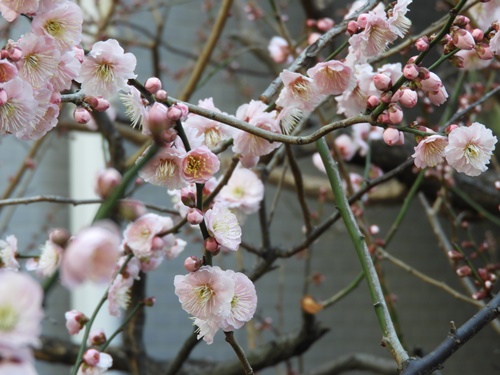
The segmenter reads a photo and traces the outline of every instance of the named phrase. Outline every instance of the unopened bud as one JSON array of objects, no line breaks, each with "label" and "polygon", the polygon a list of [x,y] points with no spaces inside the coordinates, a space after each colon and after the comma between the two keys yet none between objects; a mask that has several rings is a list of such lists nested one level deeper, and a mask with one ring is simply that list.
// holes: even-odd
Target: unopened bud
[{"label": "unopened bud", "polygon": [[154,306],[156,302],[156,298],[154,297],[148,297],[143,300],[144,305],[148,307],[152,307]]},{"label": "unopened bud", "polygon": [[390,146],[399,145],[405,144],[404,143],[404,134],[398,130],[390,127],[389,127],[384,130],[383,135],[383,139],[386,144]]},{"label": "unopened bud", "polygon": [[360,30],[360,28],[357,22],[355,21],[352,21],[348,22],[346,30],[349,34],[353,35],[358,33]]},{"label": "unopened bud", "polygon": [[385,91],[389,90],[392,86],[392,81],[390,77],[388,75],[379,73],[374,76],[373,81],[373,82],[375,86],[378,90]]},{"label": "unopened bud", "polygon": [[330,18],[326,17],[318,20],[316,25],[319,30],[325,32],[329,30],[334,26],[334,21]]},{"label": "unopened bud", "polygon": [[166,101],[168,98],[168,93],[164,90],[161,89],[156,92],[156,99],[160,101]]},{"label": "unopened bud", "polygon": [[212,237],[208,237],[204,242],[204,246],[206,250],[214,255],[216,255],[218,254],[220,250],[220,246],[216,239]]},{"label": "unopened bud", "polygon": [[472,271],[470,267],[466,265],[465,265],[456,269],[456,272],[459,277],[463,277],[470,276],[472,273]]},{"label": "unopened bud", "polygon": [[444,131],[446,134],[450,134],[453,130],[457,129],[459,126],[455,124],[452,124],[448,126],[444,129]]},{"label": "unopened bud", "polygon": [[476,42],[481,42],[483,40],[484,36],[484,33],[481,29],[477,29],[477,28],[473,30],[471,34]]},{"label": "unopened bud", "polygon": [[112,168],[106,168],[108,169],[103,169],[97,172],[94,188],[95,193],[99,196],[104,199],[110,196],[111,194],[122,181],[122,177],[120,173],[116,169]]},{"label": "unopened bud", "polygon": [[187,188],[182,188],[181,191],[181,200],[184,205],[188,207],[196,207],[196,196],[194,192],[191,189]]},{"label": "unopened bud", "polygon": [[419,68],[414,64],[406,64],[403,69],[403,75],[409,80],[415,80],[419,75]]},{"label": "unopened bud", "polygon": [[103,112],[109,109],[110,105],[109,101],[101,97],[98,97],[97,100],[97,105],[93,106],[94,109],[99,112]]},{"label": "unopened bud", "polygon": [[162,84],[160,80],[156,77],[151,77],[147,79],[144,86],[148,92],[149,92],[154,95],[155,94],[162,88]]},{"label": "unopened bud", "polygon": [[84,108],[79,106],[80,107],[76,107],[75,112],[74,110],[73,116],[76,122],[80,124],[86,124],[90,121],[92,117],[90,113],[87,109]]},{"label": "unopened bud", "polygon": [[197,225],[201,223],[203,221],[204,217],[203,212],[197,208],[190,208],[186,216],[187,221],[192,225]]},{"label": "unopened bud", "polygon": [[147,212],[145,205],[140,201],[135,200],[131,199],[127,199],[123,200],[120,200],[118,208],[120,215],[125,219],[129,221],[134,221],[141,216],[145,215]]},{"label": "unopened bud", "polygon": [[190,256],[184,261],[184,265],[185,269],[189,272],[194,272],[196,271],[202,266],[203,262],[200,258],[199,260],[196,256]]},{"label": "unopened bud", "polygon": [[107,339],[105,333],[103,329],[96,329],[91,331],[88,338],[87,343],[90,346],[99,346],[105,343]]},{"label": "unopened bud", "polygon": [[83,357],[83,361],[88,365],[92,367],[96,367],[99,362],[100,358],[100,353],[98,350],[94,349],[89,349],[84,353]]},{"label": "unopened bud", "polygon": [[71,235],[66,229],[62,228],[55,228],[50,231],[49,236],[49,240],[62,248],[65,248],[71,237]]},{"label": "unopened bud", "polygon": [[427,37],[425,36],[420,38],[415,42],[415,46],[418,51],[421,52],[427,51],[429,47],[429,41]]},{"label": "unopened bud", "polygon": [[373,96],[368,97],[367,102],[367,108],[369,109],[373,109],[377,107],[380,103],[380,99],[376,96],[371,95]]}]

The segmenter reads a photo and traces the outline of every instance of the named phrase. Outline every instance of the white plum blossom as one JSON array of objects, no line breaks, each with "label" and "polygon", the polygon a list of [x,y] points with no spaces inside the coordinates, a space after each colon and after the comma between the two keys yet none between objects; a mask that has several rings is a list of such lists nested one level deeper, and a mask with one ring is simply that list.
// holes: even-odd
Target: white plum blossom
[{"label": "white plum blossom", "polygon": [[235,215],[221,202],[216,202],[211,209],[207,210],[205,214],[205,220],[208,231],[211,236],[214,237],[222,249],[235,251],[238,249],[241,242],[241,237],[242,233],[241,228]]},{"label": "white plum blossom", "polygon": [[7,236],[5,241],[0,239],[0,269],[5,269],[15,271],[19,270],[19,264],[16,259],[17,247],[17,238],[13,235]]}]

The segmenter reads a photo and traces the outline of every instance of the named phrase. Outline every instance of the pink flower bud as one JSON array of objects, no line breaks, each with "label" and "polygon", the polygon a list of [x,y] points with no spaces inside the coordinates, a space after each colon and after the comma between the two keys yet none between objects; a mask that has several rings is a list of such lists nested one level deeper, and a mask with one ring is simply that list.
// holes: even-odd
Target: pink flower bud
[{"label": "pink flower bud", "polygon": [[373,82],[375,86],[378,90],[385,91],[389,90],[392,86],[392,81],[390,77],[388,75],[384,74],[376,74],[373,79]]},{"label": "pink flower bud", "polygon": [[155,236],[152,241],[152,245],[151,247],[153,251],[160,250],[165,246],[165,242],[161,237],[157,236]]},{"label": "pink flower bud", "polygon": [[455,25],[462,28],[467,26],[470,22],[470,19],[467,17],[463,15],[458,15],[455,19],[453,23],[453,25]]},{"label": "pink flower bud", "polygon": [[122,181],[122,177],[120,173],[115,169],[113,168],[101,169],[97,174],[95,182],[94,189],[97,195],[104,199],[110,196],[115,189]]},{"label": "pink flower bud", "polygon": [[17,62],[21,59],[23,55],[22,50],[18,47],[13,47],[8,49],[9,57],[9,59],[13,62]]},{"label": "pink flower bud", "polygon": [[315,43],[321,36],[321,34],[316,32],[315,32],[308,34],[307,42],[309,45]]},{"label": "pink flower bud", "polygon": [[418,100],[418,96],[417,92],[412,90],[408,88],[402,88],[397,91],[393,97],[393,100],[397,100],[403,106],[407,108],[412,108],[417,104]]},{"label": "pink flower bud", "polygon": [[65,248],[68,242],[71,237],[71,235],[66,229],[62,228],[55,228],[50,231],[49,236],[49,240],[62,248]]},{"label": "pink flower bud", "polygon": [[390,91],[384,91],[380,96],[380,100],[384,103],[391,103],[393,95],[394,94]]},{"label": "pink flower bud", "polygon": [[466,50],[470,50],[474,48],[475,44],[475,41],[472,35],[466,30],[458,28],[453,28],[452,33],[452,40],[456,47],[460,49]]},{"label": "pink flower bud", "polygon": [[400,145],[404,144],[404,134],[398,130],[390,127],[389,127],[384,130],[383,135],[383,139],[386,144],[390,146],[396,145]]},{"label": "pink flower bud", "polygon": [[181,200],[184,205],[188,207],[196,207],[196,196],[194,192],[188,188],[182,188],[181,191]]},{"label": "pink flower bud", "polygon": [[415,46],[418,51],[421,52],[427,51],[429,47],[429,41],[427,37],[425,36],[420,38],[415,42]]},{"label": "pink flower bud", "polygon": [[196,208],[191,208],[188,212],[186,216],[187,221],[191,224],[193,225],[197,225],[201,223],[203,221],[204,217],[203,212],[200,210]]},{"label": "pink flower bud", "polygon": [[87,342],[88,346],[99,346],[105,343],[107,339],[105,333],[103,329],[95,329],[90,332]]},{"label": "pink flower bud", "polygon": [[101,97],[98,97],[97,100],[97,105],[93,106],[93,108],[99,112],[103,112],[109,109],[110,105],[109,101]]},{"label": "pink flower bud", "polygon": [[350,21],[349,23],[348,21],[347,27],[346,29],[349,34],[353,35],[358,33],[360,29],[360,28],[357,22],[355,21]]},{"label": "pink flower bud", "polygon": [[376,225],[372,225],[369,227],[369,231],[371,235],[375,235],[379,233],[380,232],[380,228]]},{"label": "pink flower bud", "polygon": [[367,108],[369,109],[373,109],[377,107],[380,103],[380,99],[376,96],[371,95],[373,96],[368,97],[367,102]]},{"label": "pink flower bud", "polygon": [[483,40],[484,36],[484,33],[481,29],[477,29],[477,28],[473,30],[471,34],[476,42],[481,42]]},{"label": "pink flower bud", "polygon": [[167,117],[167,112],[168,110],[166,106],[160,103],[155,102],[148,112],[148,126],[149,130],[154,137],[160,137],[163,131],[170,127],[171,121]]},{"label": "pink flower bud", "polygon": [[472,294],[472,298],[475,300],[481,300],[485,298],[488,294],[488,292],[486,290],[482,289]]},{"label": "pink flower bud", "polygon": [[50,102],[51,103],[57,105],[59,105],[61,102],[61,93],[56,91],[52,92]]},{"label": "pink flower bud", "polygon": [[156,94],[162,88],[162,84],[160,80],[156,77],[151,77],[147,79],[144,86],[148,92],[149,92],[152,94]]},{"label": "pink flower bud", "polygon": [[448,257],[453,260],[459,260],[463,259],[463,255],[459,252],[455,250],[449,250],[447,253]]},{"label": "pink flower bud", "polygon": [[92,96],[87,96],[82,100],[86,103],[93,108],[97,106],[98,104],[98,99],[96,97]]},{"label": "pink flower bud", "polygon": [[319,20],[318,20],[316,25],[319,30],[325,32],[329,30],[334,26],[334,21],[330,18],[326,17]]},{"label": "pink flower bud", "polygon": [[465,265],[456,269],[456,272],[459,277],[463,277],[470,276],[472,273],[472,271],[470,267],[466,265]]},{"label": "pink flower bud", "polygon": [[310,28],[315,26],[316,24],[316,20],[312,19],[307,19],[306,22],[306,26]]},{"label": "pink flower bud", "polygon": [[161,89],[156,92],[156,99],[160,101],[166,101],[168,98],[168,93],[164,90]]},{"label": "pink flower bud", "polygon": [[489,272],[484,268],[478,268],[477,271],[478,274],[481,279],[481,280],[485,281],[489,279]]},{"label": "pink flower bud", "polygon": [[220,250],[220,246],[216,239],[212,237],[208,237],[204,242],[204,246],[206,250],[214,255],[216,255],[218,254]]},{"label": "pink flower bud", "polygon": [[82,313],[76,310],[72,310],[65,313],[66,323],[66,327],[70,335],[74,335],[78,333],[85,325],[88,321],[88,318]]},{"label": "pink flower bud", "polygon": [[395,104],[391,104],[388,109],[389,122],[388,123],[393,125],[396,124],[400,123],[403,119],[403,112],[399,106]]},{"label": "pink flower bud", "polygon": [[[422,80],[427,80],[431,77],[431,73],[427,68],[421,67],[419,69],[418,79],[419,78]],[[433,73],[432,73],[432,74],[436,75]],[[440,83],[442,82],[440,81],[439,81]]]},{"label": "pink flower bud", "polygon": [[152,307],[154,306],[156,302],[156,298],[154,297],[148,297],[143,300],[144,305],[148,307]]},{"label": "pink flower bud", "polygon": [[84,353],[83,357],[83,361],[88,365],[94,367],[99,363],[100,356],[100,352],[98,350],[94,349],[89,349]]},{"label": "pink flower bud", "polygon": [[76,107],[73,116],[76,122],[80,124],[87,124],[91,119],[92,118],[90,112],[86,109],[82,107]]},{"label": "pink flower bud", "polygon": [[419,75],[419,69],[416,64],[410,63],[412,64],[406,64],[403,69],[403,75],[409,80],[415,80]]},{"label": "pink flower bud", "polygon": [[177,137],[178,133],[177,132],[174,128],[169,128],[162,132],[161,136],[161,140],[166,144],[170,144],[170,143],[174,142]]},{"label": "pink flower bud", "polygon": [[357,24],[358,22],[359,27],[364,28],[362,29],[366,28],[366,27],[368,23],[368,19],[369,15],[366,13],[362,13],[364,14],[360,14],[357,19]]},{"label": "pink flower bud", "polygon": [[452,125],[447,126],[444,131],[446,134],[450,134],[453,130],[457,129],[459,126],[455,124],[450,124]]},{"label": "pink flower bud", "polygon": [[481,60],[489,60],[493,59],[494,55],[489,45],[484,43],[480,43],[482,44],[476,45],[476,49],[477,55]]},{"label": "pink flower bud", "polygon": [[203,262],[203,261],[199,259],[195,256],[191,256],[185,259],[184,265],[185,269],[189,272],[194,272],[196,271],[202,266]]},{"label": "pink flower bud", "polygon": [[167,117],[170,121],[174,122],[181,119],[182,115],[182,110],[176,106],[171,106],[173,107],[168,108],[167,115]]}]

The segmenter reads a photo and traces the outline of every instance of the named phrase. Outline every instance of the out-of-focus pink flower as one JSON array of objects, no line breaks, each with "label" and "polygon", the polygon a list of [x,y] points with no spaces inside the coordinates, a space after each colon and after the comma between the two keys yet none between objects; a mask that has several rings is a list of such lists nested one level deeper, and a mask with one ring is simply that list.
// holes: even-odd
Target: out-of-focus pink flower
[{"label": "out-of-focus pink flower", "polygon": [[104,199],[108,197],[116,188],[120,184],[122,177],[120,173],[116,169],[112,168],[107,168],[99,170],[96,176],[95,181],[94,190],[98,196]]},{"label": "out-of-focus pink flower", "polygon": [[95,349],[88,349],[83,356],[83,362],[80,367],[78,371],[77,375],[99,375],[103,374],[112,366],[113,360],[109,354],[101,352]]},{"label": "out-of-focus pink flower", "polygon": [[110,222],[106,222],[101,225],[96,225],[81,230],[70,242],[65,250],[61,266],[61,280],[64,285],[69,288],[73,288],[85,281],[90,280],[96,282],[109,282],[119,255],[120,243],[121,241],[118,228]]},{"label": "out-of-focus pink flower", "polygon": [[[50,7],[48,7],[34,17],[32,23],[32,29],[35,34],[47,36],[55,41],[58,48],[61,52],[73,49],[74,46],[79,44],[82,38],[83,13],[80,7],[75,3],[68,1],[62,2],[50,2]],[[46,6],[49,2],[44,2]]]},{"label": "out-of-focus pink flower", "polygon": [[17,238],[13,235],[7,236],[5,241],[0,239],[0,269],[5,269],[13,271],[18,271],[20,267],[16,259],[17,247]]},{"label": "out-of-focus pink flower", "polygon": [[89,334],[87,341],[87,345],[90,346],[99,346],[105,343],[106,341],[106,335],[103,329],[92,329]]},{"label": "out-of-focus pink flower", "polygon": [[36,12],[39,6],[39,0],[26,0],[22,1],[16,0],[3,0],[0,4],[0,11],[5,19],[9,22],[13,21],[21,14],[28,14]]},{"label": "out-of-focus pink flower", "polygon": [[193,149],[186,154],[184,156],[181,163],[181,172],[185,181],[192,183],[204,183],[210,179],[220,168],[220,162],[217,156],[206,146],[200,146],[200,147]]},{"label": "out-of-focus pink flower", "polygon": [[[162,147],[157,153],[139,172],[139,176],[147,182],[158,186],[162,186],[171,189],[179,189],[186,186],[188,183],[181,172],[183,156],[185,156],[185,152],[173,147]],[[138,163],[142,157],[137,160]],[[148,149],[144,152],[147,153]]]},{"label": "out-of-focus pink flower", "polygon": [[38,375],[38,374],[34,366],[34,359],[31,351],[29,347],[16,348],[16,349],[4,347],[0,347],[0,374],[5,375]]},{"label": "out-of-focus pink flower", "polygon": [[496,55],[500,55],[500,31],[497,31],[494,36],[490,39],[489,44],[491,51]]},{"label": "out-of-focus pink flower", "polygon": [[384,130],[383,135],[383,139],[386,144],[390,146],[399,145],[405,144],[404,143],[404,133],[394,128],[389,127]]},{"label": "out-of-focus pink flower", "polygon": [[290,106],[298,108],[302,111],[308,113],[312,112],[324,97],[320,93],[315,81],[312,79],[299,73],[292,72],[285,69],[280,75],[284,85],[276,102],[276,105],[283,107]]},{"label": "out-of-focus pink flower", "polygon": [[492,131],[476,121],[470,127],[460,127],[451,131],[448,138],[448,144],[444,150],[446,161],[451,166],[459,172],[464,173],[470,176],[476,176],[487,169],[494,147],[497,142],[497,137],[493,135]]},{"label": "out-of-focus pink flower", "polygon": [[290,48],[286,40],[279,36],[275,36],[271,38],[268,46],[268,50],[271,57],[276,63],[283,63],[288,62],[292,57],[290,53]]},{"label": "out-of-focus pink flower", "polygon": [[317,63],[315,66],[307,70],[307,74],[313,79],[320,93],[326,95],[338,95],[345,91],[353,82],[352,69],[342,62],[335,60],[329,60],[331,61]]},{"label": "out-of-focus pink flower", "polygon": [[144,86],[150,93],[154,95],[157,92],[162,88],[162,84],[159,78],[155,77],[151,77],[147,79],[144,85]]},{"label": "out-of-focus pink flower", "polygon": [[175,293],[178,297],[183,309],[191,315],[197,318],[205,320],[218,320],[218,316],[227,316],[231,308],[231,302],[234,296],[235,286],[235,282],[233,278],[217,266],[203,266],[198,271],[190,273],[186,275],[176,275],[174,279]]},{"label": "out-of-focus pink flower", "polygon": [[0,348],[9,348],[13,350],[17,350],[30,345],[37,345],[39,342],[38,337],[40,333],[40,322],[43,315],[42,306],[42,300],[43,294],[42,289],[38,283],[34,281],[31,277],[24,273],[13,272],[8,270],[0,270],[0,310],[2,314],[0,329]]},{"label": "out-of-focus pink flower", "polygon": [[60,266],[63,254],[63,249],[58,245],[50,240],[48,240],[41,248],[41,253],[39,259],[30,259],[26,264],[26,269],[31,271],[35,271],[38,276],[44,277],[48,277],[53,275]]},{"label": "out-of-focus pink flower", "polygon": [[313,165],[320,171],[324,173],[326,173],[326,169],[321,157],[319,153],[317,152],[313,154],[312,159]]},{"label": "out-of-focus pink flower", "polygon": [[317,21],[316,25],[319,30],[325,32],[329,30],[333,27],[335,23],[334,22],[331,18],[325,17],[326,18],[322,18]]},{"label": "out-of-focus pink flower", "polygon": [[349,161],[354,157],[359,148],[359,145],[355,143],[349,135],[345,134],[342,134],[335,138],[335,145],[344,160]]},{"label": "out-of-focus pink flower", "polygon": [[75,79],[82,84],[82,89],[86,95],[108,98],[115,94],[120,90],[129,91],[130,87],[127,83],[128,79],[137,78],[134,72],[136,65],[136,57],[131,53],[124,53],[123,49],[116,40],[110,39],[104,42],[100,41],[94,44],[91,51],[86,55],[81,67],[80,75]]},{"label": "out-of-focus pink flower", "polygon": [[165,244],[161,238],[158,235],[169,230],[169,229],[173,227],[173,220],[169,217],[164,217],[153,213],[149,213],[142,216],[132,223],[128,225],[124,232],[124,243],[134,254],[139,259],[151,257],[155,251],[163,250]]},{"label": "out-of-focus pink flower", "polygon": [[173,243],[169,244],[165,250],[165,254],[167,258],[167,259],[171,260],[176,258],[181,252],[183,252],[187,244],[187,242],[179,238],[174,238]]},{"label": "out-of-focus pink flower", "polygon": [[251,170],[244,168],[238,168],[233,173],[227,184],[221,189],[220,193],[216,196],[216,200],[221,202],[233,211],[235,210],[245,215],[248,215],[256,212],[259,208],[264,195],[264,185],[258,176]]},{"label": "out-of-focus pink flower", "polygon": [[439,164],[443,160],[445,147],[448,145],[448,138],[437,134],[423,138],[414,149],[415,153],[412,155],[415,164],[418,168],[433,167]]},{"label": "out-of-focus pink flower", "polygon": [[223,249],[236,251],[241,243],[241,237],[242,233],[241,228],[235,215],[221,202],[216,202],[211,209],[207,210],[205,214],[205,221],[209,234],[216,239]]},{"label": "out-of-focus pink flower", "polygon": [[89,319],[82,313],[76,310],[70,310],[72,311],[67,311],[65,314],[66,323],[66,327],[70,335],[74,335],[80,332],[88,321]]},{"label": "out-of-focus pink flower", "polygon": [[257,296],[254,285],[250,279],[245,274],[228,270],[225,271],[233,278],[235,284],[234,291],[234,295],[231,302],[231,308],[228,316],[219,324],[224,331],[232,331],[241,328],[247,321],[251,320],[255,312],[257,305]]}]

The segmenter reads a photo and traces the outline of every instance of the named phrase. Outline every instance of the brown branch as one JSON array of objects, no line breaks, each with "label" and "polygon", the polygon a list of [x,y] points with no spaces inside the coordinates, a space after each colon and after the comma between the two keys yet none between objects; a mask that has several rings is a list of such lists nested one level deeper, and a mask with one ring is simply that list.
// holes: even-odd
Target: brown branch
[{"label": "brown branch", "polygon": [[317,368],[306,373],[305,375],[335,375],[356,370],[370,371],[371,373],[385,375],[394,375],[398,369],[396,363],[392,360],[365,353],[352,353],[340,357]]}]

